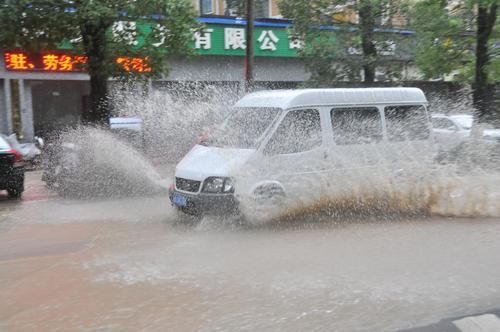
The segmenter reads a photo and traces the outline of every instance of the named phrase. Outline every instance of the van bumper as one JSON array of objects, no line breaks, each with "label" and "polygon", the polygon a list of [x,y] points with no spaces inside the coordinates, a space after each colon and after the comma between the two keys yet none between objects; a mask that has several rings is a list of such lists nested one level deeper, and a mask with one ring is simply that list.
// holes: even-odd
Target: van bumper
[{"label": "van bumper", "polygon": [[[219,194],[197,193],[190,194],[178,191],[175,189],[169,189],[169,198],[172,205],[186,214],[198,216],[206,214],[219,215],[229,215],[227,214],[235,215],[239,214],[238,202],[233,193],[227,194]],[[179,204],[179,199],[174,199],[175,196],[185,197],[185,204]]]}]

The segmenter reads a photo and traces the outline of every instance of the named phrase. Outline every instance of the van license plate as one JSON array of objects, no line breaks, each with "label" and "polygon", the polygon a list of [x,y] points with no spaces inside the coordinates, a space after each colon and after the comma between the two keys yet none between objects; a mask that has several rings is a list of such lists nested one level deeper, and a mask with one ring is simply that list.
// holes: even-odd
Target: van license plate
[{"label": "van license plate", "polygon": [[186,207],[187,205],[187,198],[184,196],[177,193],[173,193],[172,196],[172,202],[177,206],[182,207]]}]

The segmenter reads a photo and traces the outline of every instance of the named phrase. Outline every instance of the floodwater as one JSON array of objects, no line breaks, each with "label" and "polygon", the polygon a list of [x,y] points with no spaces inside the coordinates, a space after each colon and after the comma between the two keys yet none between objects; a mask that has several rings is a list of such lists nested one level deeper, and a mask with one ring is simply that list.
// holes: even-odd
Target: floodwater
[{"label": "floodwater", "polygon": [[428,324],[443,318],[479,312],[500,306],[500,220],[492,218],[394,218],[389,222],[370,220],[331,220],[315,223],[313,219],[278,225],[243,227],[222,225],[215,219],[194,227],[174,225],[175,213],[163,195],[157,197],[120,199],[104,201],[71,201],[50,197],[46,200],[0,203],[0,330],[5,331],[285,331],[388,331]]},{"label": "floodwater", "polygon": [[[103,194],[96,200],[68,200],[49,193],[36,180],[30,179],[23,200],[18,202],[0,198],[0,331],[368,331],[391,331],[430,324],[441,319],[483,312],[500,307],[500,192],[500,176],[469,171],[465,176],[442,169],[436,177],[426,178],[429,169],[420,167],[405,178],[398,175],[395,187],[377,172],[364,172],[341,178],[347,185],[334,188],[355,188],[336,201],[340,207],[351,206],[363,213],[344,216],[332,205],[331,197],[293,202],[295,210],[278,224],[273,217],[252,226],[236,226],[215,218],[206,218],[197,226],[180,225],[165,193],[145,197],[109,198]],[[219,114],[206,103],[193,108],[171,105],[158,96],[146,103],[124,98],[123,115],[135,115],[138,107],[147,129],[144,140],[155,157],[171,161],[180,159],[205,124],[216,123],[206,114]],[[94,145],[92,138],[98,138],[98,149],[87,148],[91,155],[81,161],[93,175],[95,166],[106,167],[120,165],[120,176],[108,180],[110,185],[122,184],[124,179],[135,180],[149,188],[158,186],[156,171],[135,152],[119,145],[112,138],[91,129],[82,128],[68,134]],[[397,213],[379,216],[368,213],[375,208],[386,212],[387,206]],[[389,199],[390,204],[380,204],[380,197]],[[104,179],[114,172],[104,172]]]}]

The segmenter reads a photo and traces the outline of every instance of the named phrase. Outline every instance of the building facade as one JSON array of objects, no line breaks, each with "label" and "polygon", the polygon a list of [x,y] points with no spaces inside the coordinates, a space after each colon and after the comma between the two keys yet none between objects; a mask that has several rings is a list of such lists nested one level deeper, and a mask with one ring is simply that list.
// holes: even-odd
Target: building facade
[{"label": "building facade", "polygon": [[[88,108],[89,94],[89,76],[83,71],[79,70],[79,65],[83,60],[72,54],[29,54],[1,51],[3,55],[0,59],[0,131],[5,134],[16,133],[24,140],[30,141],[36,133],[43,135],[47,132],[79,123]],[[204,33],[194,32],[191,46],[198,55],[193,57],[168,59],[169,73],[160,80],[151,83],[154,87],[164,87],[175,82],[202,82],[206,84],[229,85],[237,88],[243,86],[244,73],[245,39],[245,21],[238,14],[234,8],[228,8],[224,0],[200,0],[193,3],[202,15],[198,20],[205,25]],[[257,83],[266,86],[293,86],[308,79],[309,75],[306,69],[304,59],[298,54],[302,44],[290,35],[291,21],[279,18],[280,14],[276,1],[270,0],[258,1],[261,15],[255,22],[255,79]],[[415,74],[411,61],[411,41],[413,32],[405,29],[390,28],[378,30],[383,36],[383,42],[388,45],[383,55],[387,62],[401,64],[404,72],[404,79],[411,79]],[[122,58],[123,66],[139,66],[137,59]],[[351,56],[359,56],[359,50],[349,49]],[[331,33],[337,33],[334,25]]]},{"label": "building facade", "polygon": [[[193,0],[193,6],[200,14],[200,16],[209,15],[226,16],[230,17],[235,16],[241,16],[240,9],[236,6],[231,7],[226,0]],[[282,18],[277,0],[255,0],[256,17],[267,18]],[[239,3],[244,4],[246,0],[240,0]],[[233,1],[233,4],[237,3],[239,1]]]}]

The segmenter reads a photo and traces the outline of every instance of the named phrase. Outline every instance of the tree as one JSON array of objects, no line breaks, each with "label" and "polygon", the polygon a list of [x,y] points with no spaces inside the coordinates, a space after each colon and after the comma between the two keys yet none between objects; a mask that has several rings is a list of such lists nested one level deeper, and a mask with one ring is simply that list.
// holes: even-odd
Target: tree
[{"label": "tree", "polygon": [[417,33],[417,44],[416,63],[426,79],[441,78],[445,75],[455,74],[455,80],[472,83],[473,101],[478,121],[486,121],[500,117],[491,106],[492,102],[492,85],[500,79],[498,72],[495,68],[499,68],[500,62],[491,47],[495,30],[499,0],[475,0],[463,1],[458,3],[445,0],[425,0],[416,5],[410,16],[414,18],[412,25]]},{"label": "tree", "polygon": [[108,93],[108,78],[113,77],[128,77],[136,75],[115,64],[115,58],[124,56],[144,58],[151,69],[150,73],[141,73],[142,77],[146,75],[158,76],[166,71],[165,57],[188,53],[188,43],[192,37],[191,31],[195,26],[195,14],[190,0],[144,0],[140,1],[122,0],[3,0],[0,4],[0,49],[19,48],[34,52],[56,49],[62,43],[70,44],[75,52],[81,52],[87,56],[87,68],[90,78],[90,89],[91,109],[87,119],[91,122],[106,122],[110,114],[110,106],[107,99]]},{"label": "tree", "polygon": [[488,67],[490,63],[489,42],[496,22],[498,5],[498,0],[477,0],[476,33],[475,66],[475,73],[473,87],[473,100],[477,113],[477,117],[479,121],[487,121],[499,116],[496,114],[491,114],[497,111],[490,106],[492,101],[490,97],[491,95],[491,89],[490,82],[488,78]]},{"label": "tree", "polygon": [[[305,45],[303,53],[309,60],[308,68],[310,69],[312,81],[320,85],[328,84],[333,81],[350,80],[360,80],[359,71],[363,71],[364,82],[369,84],[375,82],[375,75],[379,59],[378,51],[382,43],[378,44],[374,29],[382,23],[383,18],[388,18],[387,23],[391,25],[391,19],[401,6],[401,0],[359,0],[355,1],[345,0],[282,0],[279,5],[284,16],[293,19],[293,30],[297,37],[303,40]],[[357,25],[352,24],[350,18],[356,15],[360,18]],[[333,34],[329,27],[333,24],[339,29],[337,33]],[[361,50],[359,56],[355,56],[357,48]]]},{"label": "tree", "polygon": [[470,51],[472,39],[463,33],[467,32],[464,28],[465,16],[464,12],[457,13],[457,17],[451,18],[446,7],[446,1],[440,0],[426,0],[417,3],[409,16],[412,18],[411,25],[416,31],[417,37],[417,45],[415,55],[415,61],[425,79],[438,79],[460,67],[464,63],[464,59]]}]

